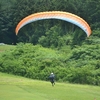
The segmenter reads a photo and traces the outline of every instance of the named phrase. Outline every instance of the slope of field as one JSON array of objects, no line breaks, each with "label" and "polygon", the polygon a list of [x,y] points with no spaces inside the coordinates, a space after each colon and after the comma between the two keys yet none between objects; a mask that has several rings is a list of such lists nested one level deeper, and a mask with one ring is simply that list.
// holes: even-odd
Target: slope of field
[{"label": "slope of field", "polygon": [[0,53],[6,51],[16,48],[15,47],[14,45],[9,45],[3,44],[5,45],[0,45]]},{"label": "slope of field", "polygon": [[35,80],[25,78],[17,76],[15,76],[8,74],[0,73],[0,100],[100,100],[100,87],[94,86],[85,85],[62,83],[57,83],[56,81],[56,85],[53,87],[52,87],[50,82]]}]

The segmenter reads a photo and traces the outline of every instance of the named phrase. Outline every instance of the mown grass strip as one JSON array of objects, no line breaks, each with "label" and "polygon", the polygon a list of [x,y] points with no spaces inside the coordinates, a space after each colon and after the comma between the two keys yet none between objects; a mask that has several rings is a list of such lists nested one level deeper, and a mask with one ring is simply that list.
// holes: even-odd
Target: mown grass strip
[{"label": "mown grass strip", "polygon": [[35,80],[30,79],[21,77],[20,76],[16,76],[8,74],[0,73],[0,100],[100,100],[100,87],[96,86],[85,85],[62,83],[55,83],[57,84],[53,87],[52,87],[50,82]]}]

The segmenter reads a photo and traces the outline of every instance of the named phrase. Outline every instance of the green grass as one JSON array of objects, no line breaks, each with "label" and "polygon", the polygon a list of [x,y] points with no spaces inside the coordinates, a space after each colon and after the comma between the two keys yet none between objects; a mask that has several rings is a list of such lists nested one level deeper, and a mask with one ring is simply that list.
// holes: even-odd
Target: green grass
[{"label": "green grass", "polygon": [[5,51],[10,50],[16,47],[13,45],[0,45],[0,53]]},{"label": "green grass", "polygon": [[53,87],[52,87],[50,82],[34,80],[26,78],[20,77],[21,76],[16,76],[8,74],[0,73],[0,100],[100,100],[100,87],[96,86],[82,85],[76,84],[60,83],[55,83],[57,84]]}]

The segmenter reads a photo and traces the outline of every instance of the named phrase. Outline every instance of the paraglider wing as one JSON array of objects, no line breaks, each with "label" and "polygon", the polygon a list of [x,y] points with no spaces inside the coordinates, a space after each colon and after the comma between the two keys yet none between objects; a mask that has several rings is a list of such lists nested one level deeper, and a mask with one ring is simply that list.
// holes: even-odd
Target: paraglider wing
[{"label": "paraglider wing", "polygon": [[47,19],[58,19],[66,21],[76,25],[82,29],[87,35],[88,36],[90,36],[91,32],[90,26],[89,26],[87,22],[78,16],[74,14],[66,12],[58,11],[52,11],[48,12],[43,12],[32,14],[26,17],[19,22],[17,26],[15,31],[17,36],[19,30],[24,26],[29,23],[40,20]]}]

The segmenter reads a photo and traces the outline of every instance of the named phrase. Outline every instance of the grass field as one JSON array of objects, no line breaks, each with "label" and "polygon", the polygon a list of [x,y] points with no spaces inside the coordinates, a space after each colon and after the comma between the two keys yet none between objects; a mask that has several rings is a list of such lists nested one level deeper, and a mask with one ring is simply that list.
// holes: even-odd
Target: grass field
[{"label": "grass field", "polygon": [[6,45],[0,45],[0,52],[2,52],[13,49],[14,48],[16,47],[13,45],[8,45],[4,44]]},{"label": "grass field", "polygon": [[8,74],[0,73],[0,100],[100,100],[100,87],[96,86],[82,85],[77,84],[61,83],[55,83],[57,84],[53,87],[52,87],[50,82],[34,80],[26,78],[20,77],[21,76],[16,76]]}]

